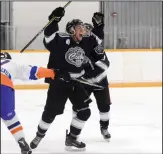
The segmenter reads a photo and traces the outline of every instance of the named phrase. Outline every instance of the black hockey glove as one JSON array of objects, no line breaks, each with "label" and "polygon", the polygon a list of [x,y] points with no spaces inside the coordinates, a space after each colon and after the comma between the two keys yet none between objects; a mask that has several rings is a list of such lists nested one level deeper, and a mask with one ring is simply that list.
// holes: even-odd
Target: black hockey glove
[{"label": "black hockey glove", "polygon": [[55,74],[55,78],[53,79],[57,79],[62,80],[66,82],[68,82],[72,79],[71,78],[69,73],[58,69],[54,69]]},{"label": "black hockey glove", "polygon": [[49,20],[50,20],[54,17],[55,17],[54,21],[59,22],[64,15],[65,13],[65,11],[63,7],[59,7],[54,10],[52,12],[49,16]]},{"label": "black hockey glove", "polygon": [[104,25],[104,14],[100,13],[101,12],[98,12],[94,13],[94,14],[92,18],[92,22],[94,27],[98,27],[99,26]]}]

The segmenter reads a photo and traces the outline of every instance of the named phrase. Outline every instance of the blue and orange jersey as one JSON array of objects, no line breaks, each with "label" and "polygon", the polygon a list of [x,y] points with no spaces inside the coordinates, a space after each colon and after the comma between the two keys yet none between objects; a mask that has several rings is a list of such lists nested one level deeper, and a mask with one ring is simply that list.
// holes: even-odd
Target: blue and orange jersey
[{"label": "blue and orange jersey", "polygon": [[14,79],[27,80],[36,80],[42,78],[49,78],[54,79],[55,75],[55,72],[53,70],[42,67],[34,66],[23,64],[19,64],[11,60],[5,59],[1,59],[1,64],[0,62],[1,68],[1,84],[13,88],[13,83]]}]

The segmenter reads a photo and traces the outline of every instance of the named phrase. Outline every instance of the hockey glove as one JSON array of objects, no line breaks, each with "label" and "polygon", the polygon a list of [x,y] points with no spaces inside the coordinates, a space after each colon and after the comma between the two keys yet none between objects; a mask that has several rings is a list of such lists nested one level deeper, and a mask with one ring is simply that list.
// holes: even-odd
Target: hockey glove
[{"label": "hockey glove", "polygon": [[55,17],[54,21],[59,22],[64,15],[65,13],[65,11],[63,7],[59,7],[54,10],[53,11],[49,16],[49,20],[50,20],[54,17]]},{"label": "hockey glove", "polygon": [[92,18],[92,22],[94,27],[97,27],[101,25],[104,25],[104,14],[100,13],[101,12],[98,12],[94,13],[94,14]]},{"label": "hockey glove", "polygon": [[55,75],[55,79],[64,80],[62,81],[69,82],[71,79],[70,74],[69,73],[58,69],[54,69]]}]

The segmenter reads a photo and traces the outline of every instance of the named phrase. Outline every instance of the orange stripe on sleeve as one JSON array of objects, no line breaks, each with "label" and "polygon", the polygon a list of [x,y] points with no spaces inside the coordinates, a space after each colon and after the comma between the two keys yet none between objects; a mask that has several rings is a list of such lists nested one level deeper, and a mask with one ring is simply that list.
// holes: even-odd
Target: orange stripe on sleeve
[{"label": "orange stripe on sleeve", "polygon": [[12,134],[14,134],[21,130],[23,130],[23,127],[21,126],[19,127],[18,127],[11,131]]},{"label": "orange stripe on sleeve", "polygon": [[54,79],[55,75],[55,74],[53,70],[41,67],[38,69],[38,71],[36,75],[38,78],[47,78],[45,77],[50,78]]}]

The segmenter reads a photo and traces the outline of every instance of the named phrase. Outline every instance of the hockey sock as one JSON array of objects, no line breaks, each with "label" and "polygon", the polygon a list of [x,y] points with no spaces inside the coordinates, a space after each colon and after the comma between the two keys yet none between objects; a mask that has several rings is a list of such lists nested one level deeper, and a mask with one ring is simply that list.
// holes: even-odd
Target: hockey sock
[{"label": "hockey sock", "polygon": [[4,123],[7,127],[17,142],[18,142],[19,139],[24,138],[25,138],[24,131],[23,133],[23,128],[16,114],[11,120],[3,120]]},{"label": "hockey sock", "polygon": [[88,108],[85,109],[80,111],[78,111],[76,116],[72,118],[70,129],[70,134],[74,137],[76,138],[80,135],[81,131],[83,128],[85,124],[85,123],[90,116],[91,112],[90,114],[90,109]]},{"label": "hockey sock", "polygon": [[77,112],[73,110],[72,111],[72,117],[74,118],[76,116]]},{"label": "hockey sock", "polygon": [[105,129],[107,129],[109,125],[109,118],[110,120],[109,116],[109,112],[100,112],[100,126]]},{"label": "hockey sock", "polygon": [[72,110],[72,117],[75,117],[76,116],[78,111],[77,110],[73,105]]},{"label": "hockey sock", "polygon": [[85,121],[80,120],[76,117],[75,116],[72,120],[70,128],[70,133],[74,138],[78,138],[78,136],[79,136],[81,131],[83,128],[85,124]]},{"label": "hockey sock", "polygon": [[49,128],[51,124],[52,123],[49,123],[45,122],[41,119],[38,126],[38,130],[37,135],[41,135],[39,136],[44,137],[46,132]]}]

